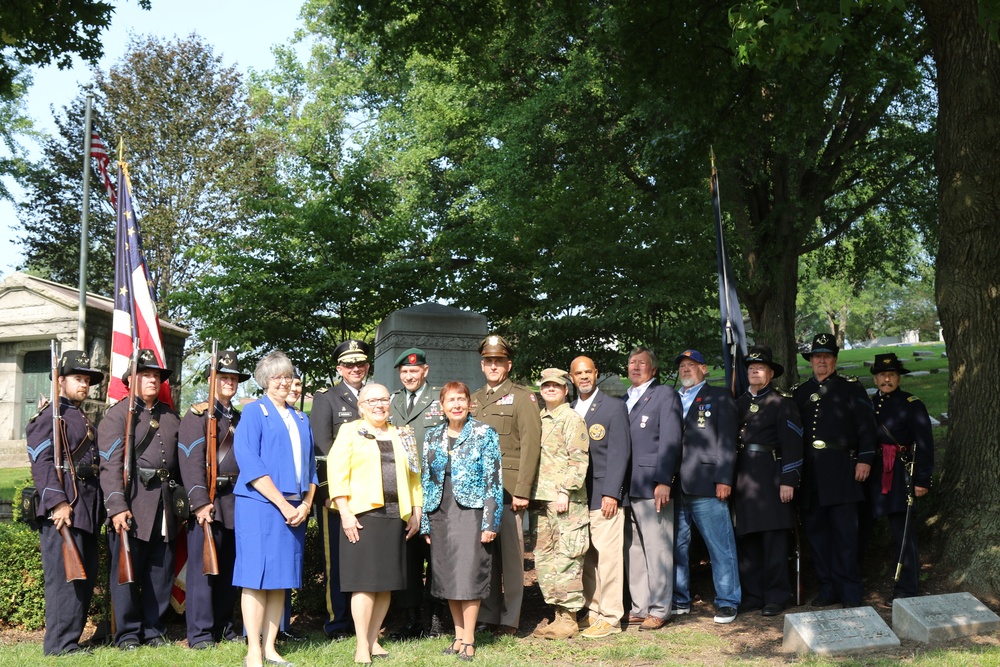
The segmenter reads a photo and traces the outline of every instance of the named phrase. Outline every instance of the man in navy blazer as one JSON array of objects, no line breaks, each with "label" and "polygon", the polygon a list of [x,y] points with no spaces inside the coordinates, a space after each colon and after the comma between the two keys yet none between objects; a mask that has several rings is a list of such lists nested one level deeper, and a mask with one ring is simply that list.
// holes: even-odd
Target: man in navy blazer
[{"label": "man in navy blazer", "polygon": [[590,440],[588,472],[586,482],[589,504],[591,544],[583,564],[584,608],[587,614],[580,622],[583,638],[599,638],[621,632],[620,621],[624,614],[624,513],[619,510],[628,502],[627,488],[631,454],[631,444],[627,411],[622,401],[606,396],[597,386],[598,371],[593,361],[584,355],[573,360],[570,374],[580,396],[571,406],[586,422]]},{"label": "man in navy blazer", "polygon": [[680,394],[683,415],[683,449],[677,501],[674,595],[675,613],[689,613],[691,605],[688,559],[692,522],[697,528],[709,550],[715,591],[715,623],[731,623],[736,617],[741,595],[734,533],[728,503],[735,475],[737,422],[735,401],[727,389],[712,387],[705,382],[707,366],[701,353],[696,350],[686,350],[675,358],[682,387]]},{"label": "man in navy blazer", "polygon": [[629,587],[631,602],[629,622],[641,623],[640,630],[656,630],[662,628],[670,618],[673,588],[674,506],[671,495],[671,488],[680,465],[681,451],[681,405],[677,394],[672,388],[660,385],[656,379],[658,364],[654,351],[639,345],[629,356],[628,373],[631,386],[626,397],[632,448],[629,521],[626,531],[626,541]]}]

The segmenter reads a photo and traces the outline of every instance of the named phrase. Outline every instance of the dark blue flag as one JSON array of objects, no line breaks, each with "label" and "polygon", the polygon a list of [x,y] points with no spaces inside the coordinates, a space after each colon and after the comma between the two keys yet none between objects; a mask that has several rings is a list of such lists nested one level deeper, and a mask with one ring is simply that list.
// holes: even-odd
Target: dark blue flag
[{"label": "dark blue flag", "polygon": [[711,159],[711,177],[710,184],[715,220],[719,296],[720,300],[720,319],[722,334],[723,356],[726,384],[736,398],[747,390],[746,360],[747,348],[743,317],[737,296],[734,276],[725,242],[722,221],[718,179],[713,153]]}]

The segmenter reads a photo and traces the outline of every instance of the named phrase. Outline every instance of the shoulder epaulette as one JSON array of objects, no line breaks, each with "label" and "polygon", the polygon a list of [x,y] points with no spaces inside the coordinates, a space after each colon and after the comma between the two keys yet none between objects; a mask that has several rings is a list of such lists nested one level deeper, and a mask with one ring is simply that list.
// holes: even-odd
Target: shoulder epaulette
[{"label": "shoulder epaulette", "polygon": [[791,387],[791,391],[794,391],[798,389],[804,383],[797,383]]},{"label": "shoulder epaulette", "polygon": [[317,393],[326,393],[329,389],[329,387],[324,387],[319,389],[318,389],[314,392]]},{"label": "shoulder epaulette", "polygon": [[777,393],[786,398],[792,398],[792,396],[791,392],[778,388],[776,388]]},{"label": "shoulder epaulette", "polygon": [[917,396],[912,395],[907,398],[908,403],[909,402],[921,401],[920,400]]},{"label": "shoulder epaulette", "polygon": [[859,380],[857,376],[849,375],[851,376],[843,376],[847,382],[858,382]]},{"label": "shoulder epaulette", "polygon": [[194,404],[190,407],[190,411],[196,415],[201,415],[205,412],[208,407],[208,401]]}]

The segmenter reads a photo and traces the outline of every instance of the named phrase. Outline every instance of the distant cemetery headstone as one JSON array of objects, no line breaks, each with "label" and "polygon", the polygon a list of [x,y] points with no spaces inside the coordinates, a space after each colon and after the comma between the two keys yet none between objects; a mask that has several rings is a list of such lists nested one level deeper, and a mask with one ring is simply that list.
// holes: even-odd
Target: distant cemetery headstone
[{"label": "distant cemetery headstone", "polygon": [[861,607],[792,614],[786,614],[782,650],[799,654],[814,653],[825,655],[836,655],[861,652],[872,649],[897,647],[901,644],[898,638],[872,607]]},{"label": "distant cemetery headstone", "polygon": [[393,368],[393,363],[403,351],[413,347],[420,348],[425,352],[430,370],[428,381],[432,386],[439,387],[452,379],[466,383],[473,392],[485,383],[480,364],[478,345],[487,333],[487,321],[484,315],[434,303],[425,303],[392,312],[376,329],[374,361],[374,380],[388,387],[391,392],[401,388],[397,370]]},{"label": "distant cemetery headstone", "polygon": [[898,636],[926,643],[941,641],[953,638],[990,633],[1000,630],[1000,618],[969,592],[899,599],[894,600],[892,617],[893,629]]}]

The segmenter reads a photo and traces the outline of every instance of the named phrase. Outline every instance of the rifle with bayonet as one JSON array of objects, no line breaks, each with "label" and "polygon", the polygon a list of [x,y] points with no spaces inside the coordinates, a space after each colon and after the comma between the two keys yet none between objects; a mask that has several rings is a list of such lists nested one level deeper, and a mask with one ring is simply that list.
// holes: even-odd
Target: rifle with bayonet
[{"label": "rifle with bayonet", "polygon": [[[76,475],[71,453],[64,457],[65,442],[63,437],[59,385],[59,352],[57,342],[53,339],[50,346],[52,359],[51,366],[51,374],[52,380],[50,396],[50,405],[52,409],[52,438],[54,461],[57,477],[61,488],[65,488],[64,483],[64,472],[68,469],[73,493],[72,500],[67,493],[67,501],[71,508],[78,498]],[[85,580],[87,577],[82,559],[67,525],[63,525],[59,530],[63,540],[62,551],[66,581]],[[64,468],[64,461],[69,463]]]},{"label": "rifle with bayonet", "polygon": [[[135,340],[133,346],[133,352],[131,361],[127,399],[128,403],[123,453],[123,468],[124,494],[126,499],[131,498],[130,489],[133,451],[135,406],[135,402],[138,380],[138,370],[139,342]],[[134,583],[135,579],[131,557],[128,531],[130,527],[126,527],[118,531],[119,537],[118,585]]]},{"label": "rifle with bayonet", "polygon": [[[209,374],[208,413],[206,432],[206,453],[207,485],[210,505],[215,502],[218,469],[217,454],[217,422],[215,406],[216,396],[218,353],[218,342],[213,340]],[[206,520],[202,524],[204,532],[203,557],[203,575],[219,575],[218,559],[210,521]]]}]

